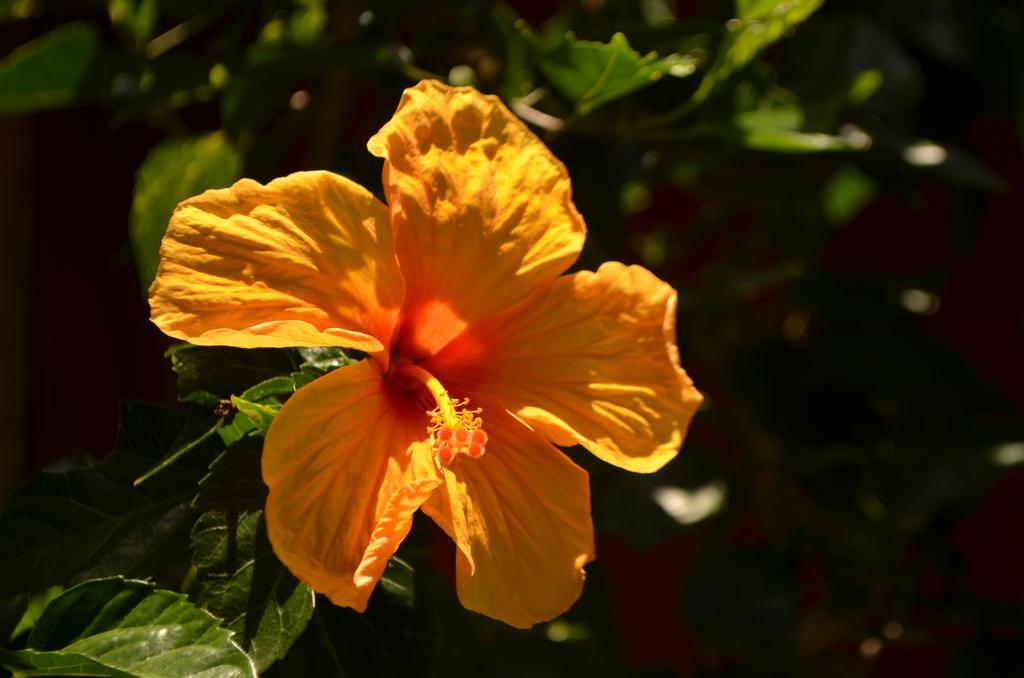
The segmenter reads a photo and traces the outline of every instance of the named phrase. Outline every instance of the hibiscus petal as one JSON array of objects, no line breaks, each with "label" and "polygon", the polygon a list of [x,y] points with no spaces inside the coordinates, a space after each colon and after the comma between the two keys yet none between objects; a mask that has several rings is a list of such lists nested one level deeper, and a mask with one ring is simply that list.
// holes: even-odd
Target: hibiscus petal
[{"label": "hibiscus petal", "polygon": [[296,392],[285,404],[268,431],[262,459],[264,480],[270,489],[266,510],[268,532],[275,554],[300,579],[327,596],[335,603],[362,611],[387,562],[411,528],[412,515],[442,481],[426,438],[424,413],[386,383],[376,362],[367,360],[334,371]]},{"label": "hibiscus petal", "polygon": [[607,262],[596,272],[582,272],[556,280],[518,308],[482,321],[448,346],[425,366],[457,389],[482,392],[499,399],[508,410],[561,446],[579,443],[607,462],[635,472],[654,472],[677,454],[692,416],[703,399],[681,367],[675,340],[676,292],[644,268]]},{"label": "hibiscus petal", "polygon": [[197,344],[265,347],[337,345],[373,352],[389,347],[403,295],[403,283],[398,270],[386,207],[359,185],[329,172],[298,172],[265,185],[243,179],[229,189],[209,191],[181,203],[173,215],[161,245],[159,270],[149,293],[153,322],[169,335]]},{"label": "hibiscus petal", "polygon": [[478,459],[461,456],[444,470],[446,482],[422,508],[453,538],[458,548],[456,577],[458,594],[463,606],[522,629],[565,613],[580,595],[585,577],[583,566],[595,558],[587,473],[533,431],[496,409],[484,409],[489,437],[486,454]]},{"label": "hibiscus petal", "polygon": [[391,212],[400,264],[409,288],[405,311],[409,330],[401,338],[408,353],[428,355],[455,336],[468,321],[508,307],[523,299],[538,282],[556,277],[576,259],[583,243],[586,228],[571,199],[571,184],[566,169],[528,128],[495,97],[483,95],[469,87],[453,88],[436,81],[424,81],[405,91],[395,116],[368,142],[370,152],[385,159],[384,184]]}]

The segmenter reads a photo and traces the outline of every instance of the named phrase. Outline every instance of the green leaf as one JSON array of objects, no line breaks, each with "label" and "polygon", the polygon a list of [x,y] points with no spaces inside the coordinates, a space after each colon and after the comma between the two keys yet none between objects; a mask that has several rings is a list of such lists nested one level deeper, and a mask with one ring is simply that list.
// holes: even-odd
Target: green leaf
[{"label": "green leaf", "polygon": [[805,118],[800,100],[790,92],[778,87],[770,87],[763,91],[745,81],[736,88],[733,121],[731,126],[713,123],[697,126],[692,130],[694,134],[707,134],[724,138],[747,149],[780,153],[814,153],[834,151],[863,151],[870,147],[870,139],[865,133],[853,129],[844,135],[835,135],[803,130]]},{"label": "green leaf", "polygon": [[194,599],[197,604],[224,620],[227,627],[233,630],[260,672],[278,659],[282,658],[305,627],[313,612],[314,596],[312,589],[295,578],[273,554],[267,536],[262,510],[237,513],[231,509],[205,512],[192,530],[196,547],[193,563],[197,569],[198,587]]},{"label": "green leaf", "polygon": [[12,640],[31,630],[36,624],[47,606],[65,590],[59,586],[54,586],[46,589],[40,593],[31,597],[23,614],[12,632],[10,637]]},{"label": "green leaf", "polygon": [[219,432],[221,437],[225,444],[230,445],[244,437],[253,435],[264,436],[282,406],[280,402],[259,403],[248,401],[236,396],[232,396],[231,401],[237,412],[230,422],[221,428]]},{"label": "green leaf", "polygon": [[19,676],[51,675],[132,676],[152,677],[198,675],[232,677],[257,676],[252,663],[214,616],[190,603],[183,595],[154,588],[151,583],[114,578],[85,582],[65,592],[48,605],[29,637],[25,650],[0,652],[0,662]]},{"label": "green leaf", "polygon": [[[272,672],[278,676],[369,676],[436,675],[434,658],[440,651],[438,645],[446,631],[440,622],[427,591],[417,590],[416,605],[407,605],[387,595],[381,595],[385,585],[383,578],[364,613],[332,605],[325,597],[319,595],[310,623],[283,660],[273,667]],[[480,675],[480,671],[456,671],[450,675]],[[454,652],[464,652],[463,648],[456,648]]]},{"label": "green leaf", "polygon": [[239,398],[248,401],[259,401],[275,397],[286,397],[292,394],[295,389],[295,384],[294,379],[290,376],[278,376],[263,381],[247,389],[240,394]]},{"label": "green leaf", "polygon": [[[504,49],[504,63],[501,73],[500,93],[504,99],[510,100],[526,96],[533,88],[533,72],[531,60],[531,35],[528,25],[509,8],[499,4],[492,13],[492,19],[501,35]],[[522,36],[525,30],[527,37]]]},{"label": "green leaf", "polygon": [[741,144],[747,148],[754,150],[799,154],[832,151],[864,151],[866,146],[848,137],[818,133],[802,132],[784,129],[754,128],[740,131],[737,136]]},{"label": "green leaf", "polygon": [[0,114],[20,113],[57,108],[99,101],[108,94],[113,62],[96,26],[84,22],[60,26],[17,49],[0,63]]},{"label": "green leaf", "polygon": [[138,272],[143,289],[147,289],[155,277],[159,258],[159,248],[169,220],[177,204],[208,189],[228,186],[240,177],[242,162],[240,154],[222,133],[217,132],[190,138],[166,141],[153,149],[147,156],[137,174],[130,217],[130,234]]},{"label": "green leaf", "polygon": [[235,411],[217,430],[224,443],[230,445],[247,436],[264,435],[282,405],[294,391],[337,368],[351,363],[352,359],[339,347],[324,347],[289,349],[241,349],[214,347],[198,347],[185,344],[174,347],[168,351],[173,370],[178,374],[178,399],[208,407],[229,402]]},{"label": "green leaf", "polygon": [[860,71],[853,78],[847,96],[848,102],[852,105],[861,105],[873,96],[883,85],[885,81],[885,77],[884,72],[880,69],[873,68]]},{"label": "green leaf", "polygon": [[769,13],[779,1],[777,0],[736,0],[736,17],[742,20],[752,20],[760,18]]},{"label": "green leaf", "polygon": [[[275,40],[262,39],[248,48],[244,64],[232,72],[221,97],[221,115],[225,128],[239,135],[262,134],[261,140],[265,142],[266,128],[288,108],[290,95],[298,88],[308,86],[336,68],[355,68],[372,73],[401,71],[406,65],[396,54],[393,44],[378,37],[365,35],[347,41],[322,40],[300,45],[284,40],[287,26],[281,17],[264,27],[264,38],[269,28],[272,34],[281,31]],[[293,33],[294,38],[304,40],[311,36],[303,38]]]},{"label": "green leaf", "polygon": [[137,79],[120,79],[117,106],[112,109],[111,125],[117,127],[139,120],[147,119],[155,113],[159,115],[197,103],[208,101],[214,93],[210,83],[211,66],[208,59],[200,53],[189,50],[170,50],[146,61],[145,69]]},{"label": "green leaf", "polygon": [[200,484],[199,491],[194,500],[193,505],[202,511],[231,509],[239,513],[261,509],[267,496],[267,488],[262,479],[260,463],[261,440],[250,439],[231,446],[215,459]]},{"label": "green leaf", "polygon": [[782,66],[791,87],[804,103],[810,125],[817,129],[827,129],[850,117],[846,112],[853,108],[857,118],[878,117],[892,121],[915,110],[923,93],[922,74],[918,63],[899,42],[866,16],[825,14],[808,23],[786,49]]},{"label": "green leaf", "polygon": [[204,418],[187,420],[180,414],[152,405],[128,402],[121,405],[121,425],[115,450],[107,459],[92,467],[72,469],[64,473],[40,472],[26,486],[12,494],[6,511],[0,517],[0,596],[39,591],[50,586],[114,574],[147,575],[163,571],[172,555],[182,552],[187,543],[188,530],[194,518],[190,504],[198,484],[220,444],[218,440],[211,440],[170,466],[143,486],[135,487],[133,481],[174,450],[188,443],[212,422]]},{"label": "green leaf", "polygon": [[781,38],[789,28],[803,22],[821,6],[824,0],[741,0],[737,5],[738,17],[728,21],[726,36],[713,63],[705,75],[692,100],[693,105],[701,103],[736,72],[747,64],[761,51]]},{"label": "green leaf", "polygon": [[804,124],[804,114],[799,100],[789,92],[780,88],[772,88],[765,92],[754,92],[753,88],[740,86],[737,91],[734,121],[737,127],[746,130],[782,130],[799,131]]},{"label": "green leaf", "polygon": [[133,38],[137,47],[142,47],[148,39],[152,37],[156,27],[159,11],[158,0],[108,0],[107,9],[111,22],[114,26],[123,30]]},{"label": "green leaf", "polygon": [[794,25],[805,20],[823,4],[824,0],[738,0],[737,5],[737,18],[744,22],[784,22],[788,25]]},{"label": "green leaf", "polygon": [[215,462],[208,477],[203,481],[197,505],[207,508],[193,529],[193,539],[196,544],[193,560],[198,584],[192,599],[202,607],[225,620],[261,672],[283,656],[302,632],[313,613],[314,597],[312,589],[298,581],[275,556],[268,540],[262,508],[267,491],[261,480],[258,450],[255,445],[243,443],[231,448]]},{"label": "green leaf", "polygon": [[177,377],[177,390],[179,400],[212,407],[263,381],[291,373],[300,368],[300,358],[295,350],[281,349],[243,349],[224,347],[204,347],[181,344],[172,347],[166,354]]},{"label": "green leaf", "polygon": [[202,445],[216,433],[217,433],[223,424],[222,420],[218,420],[207,430],[180,446],[178,446],[159,462],[136,479],[134,483],[137,486],[159,472],[168,467],[190,452],[196,449],[201,449]]},{"label": "green leaf", "polygon": [[[246,437],[264,435],[283,404],[296,390],[334,369],[351,363],[352,359],[338,347],[322,347],[287,349],[240,349],[216,347],[199,347],[183,344],[171,348],[167,353],[172,362],[172,368],[178,375],[179,400],[213,408],[221,418],[200,436],[193,439],[190,447],[179,447],[137,479],[137,484],[145,481],[216,433],[225,445],[231,445]],[[230,412],[226,414],[217,411],[226,409],[230,404]]]},{"label": "green leaf", "polygon": [[517,22],[524,39],[533,46],[540,68],[552,85],[573,102],[578,112],[586,113],[599,106],[643,88],[657,81],[667,73],[674,72],[673,67],[682,65],[681,57],[660,58],[653,52],[643,56],[631,48],[625,35],[616,32],[609,43],[579,40],[571,32],[562,36],[553,44],[545,44],[533,35],[525,25]]},{"label": "green leaf", "polygon": [[909,165],[922,171],[932,173],[945,181],[976,190],[995,192],[1001,192],[1007,189],[1006,181],[990,169],[985,162],[966,150],[953,144],[941,145],[926,139],[913,139],[903,138],[898,135],[886,134],[879,145],[894,150],[898,149],[901,159]]},{"label": "green leaf", "polygon": [[333,370],[353,362],[343,349],[335,347],[321,347],[290,349],[239,349],[180,345],[168,350],[173,369],[178,375],[178,392],[180,400],[210,407],[229,401],[235,411],[234,416],[223,423],[218,432],[225,444],[230,445],[247,436],[264,434],[282,405],[294,391]]},{"label": "green leaf", "polygon": [[[179,400],[211,407],[234,396],[253,401],[260,401],[270,396],[284,396],[316,378],[354,361],[344,350],[336,347],[320,347],[289,349],[241,349],[222,347],[203,347],[181,344],[171,348],[167,354],[178,377],[177,386]],[[284,381],[280,377],[289,377],[293,386]]]},{"label": "green leaf", "polygon": [[822,198],[822,205],[826,218],[832,223],[838,225],[846,224],[878,196],[878,185],[872,178],[861,171],[854,165],[849,165],[839,170],[824,188]]},{"label": "green leaf", "polygon": [[415,574],[412,565],[393,555],[389,560],[379,582],[380,588],[393,603],[411,608],[414,604],[415,594]]},{"label": "green leaf", "polygon": [[870,147],[870,142],[865,135],[852,134],[848,136],[796,131],[791,129],[752,126],[747,129],[734,125],[720,124],[702,124],[682,130],[667,138],[678,139],[702,139],[706,138],[726,141],[749,150],[791,154],[803,154],[829,152],[862,152]]},{"label": "green leaf", "polygon": [[126,23],[129,30],[140,45],[153,36],[158,20],[159,8],[157,0],[139,0],[132,12]]},{"label": "green leaf", "polygon": [[[300,372],[315,378],[324,375],[333,370],[355,362],[355,359],[344,350],[337,347],[303,347],[295,350],[302,361],[300,365]],[[293,378],[297,378],[293,372]]]},{"label": "green leaf", "polygon": [[[389,561],[365,615],[335,607],[323,598],[321,607],[330,608],[327,618],[343,620],[344,625],[355,629],[357,638],[340,628],[332,628],[327,639],[315,628],[305,628],[314,613],[313,591],[293,577],[276,558],[267,539],[263,508],[267,492],[261,476],[259,439],[248,438],[230,447],[211,467],[210,473],[202,482],[194,505],[204,512],[192,533],[196,546],[193,561],[196,571],[196,588],[191,596],[195,602],[226,621],[261,672],[277,659],[283,658],[301,635],[304,639],[293,653],[304,654],[312,644],[318,661],[329,660],[328,653],[336,649],[344,656],[341,661],[351,668],[353,656],[368,649],[361,644],[392,633],[402,645],[379,648],[388,655],[407,650],[408,620],[419,618],[414,603],[418,594],[413,567],[394,556]],[[315,671],[295,668],[294,658],[282,667],[282,675],[327,675],[322,664]],[[353,670],[351,675],[368,675],[362,670]],[[388,671],[369,675],[391,675]],[[369,656],[378,655],[375,647]]]}]

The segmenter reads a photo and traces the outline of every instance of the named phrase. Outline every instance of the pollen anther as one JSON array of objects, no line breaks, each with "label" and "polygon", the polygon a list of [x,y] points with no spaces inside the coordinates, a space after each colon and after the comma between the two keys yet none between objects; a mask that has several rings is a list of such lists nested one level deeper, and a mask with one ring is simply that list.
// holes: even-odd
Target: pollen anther
[{"label": "pollen anther", "polygon": [[443,465],[451,463],[459,453],[464,453],[471,458],[479,458],[484,453],[487,436],[481,427],[480,409],[469,409],[467,400],[450,400],[451,409],[446,412],[447,408],[440,406],[428,412],[431,422],[428,427],[438,461]]},{"label": "pollen anther", "polygon": [[436,452],[439,460],[444,464],[447,464],[454,460],[455,452],[451,446],[446,443],[440,443],[436,448]]},{"label": "pollen anther", "polygon": [[435,408],[427,412],[430,422],[427,428],[436,459],[441,464],[446,466],[454,460],[458,454],[463,453],[472,458],[478,458],[484,454],[488,437],[482,428],[481,408],[470,409],[468,399],[452,399],[438,379],[422,368],[409,364],[395,366],[396,373],[413,379],[424,385],[430,393],[436,404]]}]

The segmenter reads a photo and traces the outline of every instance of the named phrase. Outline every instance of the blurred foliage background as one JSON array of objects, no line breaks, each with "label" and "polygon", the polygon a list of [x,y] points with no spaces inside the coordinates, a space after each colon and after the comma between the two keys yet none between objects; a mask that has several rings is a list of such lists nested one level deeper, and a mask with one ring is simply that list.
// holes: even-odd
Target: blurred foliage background
[{"label": "blurred foliage background", "polygon": [[[0,423],[4,496],[39,467],[99,459],[115,439],[118,399],[175,403],[176,391],[206,416],[218,398],[243,392],[180,381],[200,355],[175,354],[178,382],[162,355],[170,343],[148,324],[143,291],[154,273],[158,241],[176,201],[245,176],[264,181],[300,169],[331,168],[380,194],[380,167],[364,143],[392,114],[404,86],[432,77],[498,94],[567,164],[590,233],[580,268],[611,259],[643,264],[680,289],[679,338],[684,365],[707,398],[680,456],[657,475],[630,475],[569,451],[591,474],[598,553],[582,599],[565,617],[523,633],[460,610],[451,588],[452,548],[427,520],[419,521],[392,566],[394,584],[362,616],[321,603],[294,645],[269,651],[275,675],[667,676],[672,675],[1018,675],[1024,673],[1024,287],[1021,281],[1024,159],[1024,9],[1010,0],[566,0],[562,2],[365,0],[0,0],[0,253],[2,332]],[[140,570],[202,602],[211,598],[186,579],[216,566],[208,544],[184,541],[179,553]],[[313,373],[337,357],[301,354],[278,366],[262,363],[260,375]],[[69,577],[65,571],[0,593],[35,592]],[[217,498],[195,504],[209,521]],[[217,355],[220,366],[248,359]]]}]

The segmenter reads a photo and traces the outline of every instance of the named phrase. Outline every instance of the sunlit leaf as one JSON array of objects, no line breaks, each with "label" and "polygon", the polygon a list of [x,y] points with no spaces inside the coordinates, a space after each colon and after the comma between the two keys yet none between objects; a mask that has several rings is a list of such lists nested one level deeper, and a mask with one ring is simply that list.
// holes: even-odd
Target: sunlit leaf
[{"label": "sunlit leaf", "polygon": [[59,586],[54,586],[46,589],[38,594],[31,596],[24,612],[11,634],[11,639],[14,639],[31,630],[36,624],[49,604],[65,590]]},{"label": "sunlit leaf", "polygon": [[231,637],[231,632],[221,627],[218,619],[187,601],[183,595],[155,588],[151,583],[114,578],[84,582],[60,595],[48,605],[29,637],[26,649],[17,651],[0,651],[0,662],[19,676],[56,675],[121,676],[170,676],[203,675],[236,678],[257,675],[252,663]]},{"label": "sunlit leaf", "polygon": [[776,4],[779,4],[777,0],[735,0],[736,16],[742,20],[750,20],[760,18],[772,10]]},{"label": "sunlit leaf", "polygon": [[630,47],[625,35],[616,32],[609,43],[603,43],[577,39],[571,34],[567,34],[554,46],[541,48],[539,60],[540,68],[555,87],[572,101],[580,112],[587,112],[601,105],[647,86],[660,79],[675,64],[674,60],[659,59],[653,52],[643,56]]},{"label": "sunlit leaf", "polygon": [[65,107],[70,105],[96,102],[108,95],[111,72],[110,56],[95,25],[82,23],[61,26],[18,48],[0,63],[0,113],[18,113]]},{"label": "sunlit leaf", "polygon": [[227,444],[232,444],[243,437],[253,435],[264,436],[280,409],[282,404],[277,398],[268,398],[262,403],[249,401],[237,396],[232,396],[231,401],[237,412],[229,424],[225,425],[219,432],[223,441]]},{"label": "sunlit leaf", "polygon": [[734,119],[736,126],[746,130],[776,130],[799,131],[804,124],[804,114],[799,100],[792,94],[780,88],[774,88],[764,93],[745,93],[748,88],[738,87],[737,92],[736,112]]},{"label": "sunlit leaf", "polygon": [[875,68],[871,68],[860,71],[854,76],[847,95],[848,102],[853,105],[861,105],[869,99],[881,88],[885,81],[885,74],[879,69]]},{"label": "sunlit leaf", "polygon": [[240,154],[222,133],[212,133],[188,139],[166,141],[152,150],[138,171],[130,216],[130,232],[139,278],[145,290],[156,276],[160,243],[172,213],[179,202],[211,188],[227,187],[240,176],[242,161]]},{"label": "sunlit leaf", "polygon": [[748,0],[738,3],[739,17],[730,20],[726,26],[726,35],[715,59],[705,75],[693,97],[693,103],[700,103],[706,99],[733,74],[746,65],[761,51],[781,38],[788,29],[804,21],[820,7],[824,0]]},{"label": "sunlit leaf", "polygon": [[159,11],[158,0],[109,0],[107,10],[112,23],[116,26],[121,26],[141,45],[152,36],[155,29]]},{"label": "sunlit leaf", "polygon": [[823,128],[834,126],[845,110],[855,109],[862,114],[890,116],[907,114],[916,106],[923,92],[922,76],[919,64],[893,36],[866,16],[858,15],[848,16],[824,14],[807,23],[787,46],[786,61],[787,70],[792,73],[792,88],[804,101],[811,124]]},{"label": "sunlit leaf", "polygon": [[305,0],[299,2],[289,18],[288,27],[286,33],[290,40],[297,44],[312,44],[320,38],[327,24],[328,16],[325,0]]},{"label": "sunlit leaf", "polygon": [[693,71],[679,54],[660,59],[654,52],[642,56],[632,48],[624,34],[616,32],[608,43],[578,39],[572,32],[542,37],[535,34],[528,24],[505,7],[499,7],[494,14],[495,20],[505,38],[507,58],[504,87],[508,96],[523,96],[530,80],[526,57],[530,55],[553,86],[570,101],[579,113],[586,113],[599,106],[648,86],[666,74],[687,75]]},{"label": "sunlit leaf", "polygon": [[866,147],[862,144],[843,136],[803,132],[784,129],[760,128],[752,128],[740,131],[737,137],[745,147],[755,150],[770,151],[782,153],[811,153],[827,151],[862,151]]},{"label": "sunlit leaf", "polygon": [[845,224],[856,215],[878,195],[878,187],[875,181],[855,166],[850,165],[837,172],[826,186],[822,196],[822,204],[826,217],[833,223],[839,225]]},{"label": "sunlit leaf", "polygon": [[862,152],[870,146],[866,138],[855,134],[848,136],[796,131],[792,129],[755,126],[745,128],[734,125],[704,124],[690,128],[681,132],[677,137],[684,139],[697,139],[706,138],[722,140],[750,150],[792,154],[799,154],[848,151],[853,152]]}]

